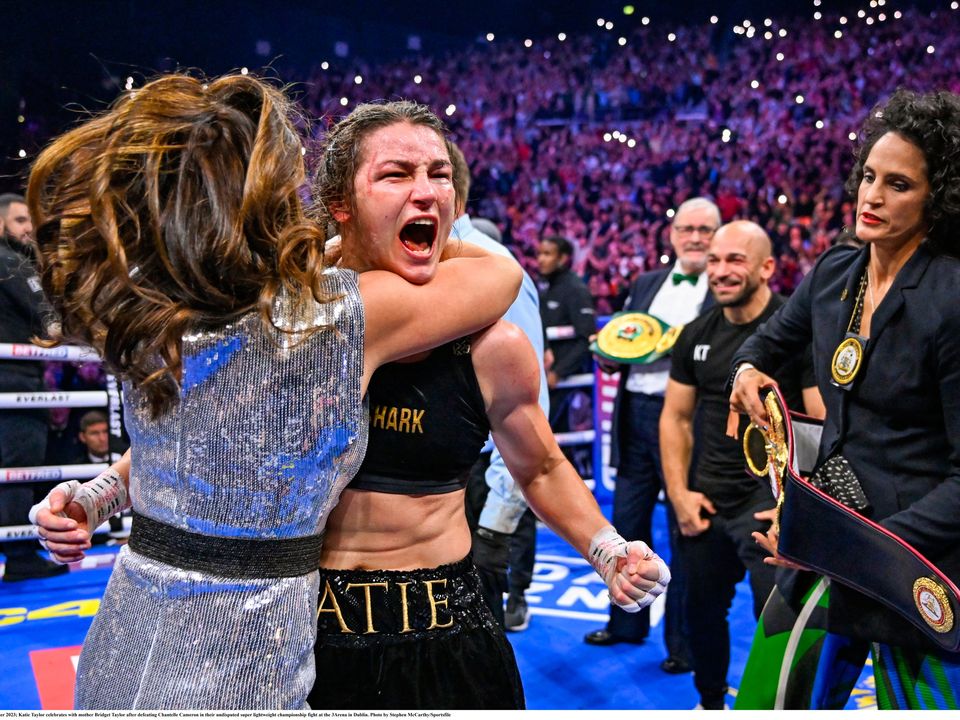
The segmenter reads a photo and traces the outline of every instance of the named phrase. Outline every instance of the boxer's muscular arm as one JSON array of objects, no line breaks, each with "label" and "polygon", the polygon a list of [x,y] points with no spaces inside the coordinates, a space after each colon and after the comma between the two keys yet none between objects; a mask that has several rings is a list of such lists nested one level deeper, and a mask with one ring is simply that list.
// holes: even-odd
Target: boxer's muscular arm
[{"label": "boxer's muscular arm", "polygon": [[[564,456],[538,403],[539,369],[534,352],[528,340],[515,326],[501,321],[476,337],[472,351],[474,365],[485,401],[494,439],[512,476],[520,486],[529,505],[540,518],[585,557],[591,559],[591,544],[609,525],[583,481]],[[626,558],[617,562],[617,569],[627,571],[608,581],[612,598],[619,604],[627,604],[661,592],[670,573],[656,556],[644,559],[645,552],[637,549]]]}]

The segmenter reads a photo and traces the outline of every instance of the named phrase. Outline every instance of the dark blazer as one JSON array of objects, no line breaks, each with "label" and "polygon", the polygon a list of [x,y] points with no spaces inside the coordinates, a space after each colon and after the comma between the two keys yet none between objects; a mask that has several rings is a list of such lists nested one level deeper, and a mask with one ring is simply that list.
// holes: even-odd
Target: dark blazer
[{"label": "dark blazer", "polygon": [[960,294],[960,260],[931,254],[924,243],[906,263],[872,317],[871,331],[862,366],[849,392],[830,384],[833,353],[844,337],[856,300],[858,285],[869,258],[869,248],[836,247],[823,255],[788,302],[735,354],[734,365],[747,360],[762,369],[776,365],[776,358],[800,351],[812,340],[816,379],[827,410],[819,456],[820,461],[838,451],[851,463],[873,508],[870,517],[911,544],[955,581],[960,580]]},{"label": "dark blazer", "polygon": [[[632,285],[623,309],[626,312],[647,312],[660,288],[672,273],[672,265],[666,269],[654,270],[639,275]],[[621,423],[621,399],[626,391],[626,386],[630,365],[624,364],[619,367],[620,376],[611,425],[612,429],[610,466],[619,469],[619,446],[622,439],[621,435],[626,430]],[[712,293],[708,290],[701,308],[701,314],[712,307],[715,303]]]}]

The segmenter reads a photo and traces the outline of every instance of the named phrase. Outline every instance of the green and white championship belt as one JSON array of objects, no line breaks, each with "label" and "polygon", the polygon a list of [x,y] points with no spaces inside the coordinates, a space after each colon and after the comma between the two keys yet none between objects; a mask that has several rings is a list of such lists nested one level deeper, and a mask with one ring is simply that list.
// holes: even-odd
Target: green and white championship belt
[{"label": "green and white championship belt", "polygon": [[671,326],[653,315],[639,312],[622,312],[614,315],[600,331],[591,347],[592,352],[601,357],[619,364],[648,364],[669,354],[672,349],[683,326]]}]

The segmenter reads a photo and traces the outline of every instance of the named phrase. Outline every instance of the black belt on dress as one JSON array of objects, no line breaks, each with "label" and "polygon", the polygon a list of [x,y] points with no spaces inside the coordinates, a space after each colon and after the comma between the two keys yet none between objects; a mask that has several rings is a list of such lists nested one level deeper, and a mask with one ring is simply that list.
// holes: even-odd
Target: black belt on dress
[{"label": "black belt on dress", "polygon": [[319,568],[323,534],[288,538],[232,538],[194,533],[155,520],[132,511],[133,521],[129,541],[130,550],[152,559],[183,569],[236,578],[278,578],[304,575]]}]

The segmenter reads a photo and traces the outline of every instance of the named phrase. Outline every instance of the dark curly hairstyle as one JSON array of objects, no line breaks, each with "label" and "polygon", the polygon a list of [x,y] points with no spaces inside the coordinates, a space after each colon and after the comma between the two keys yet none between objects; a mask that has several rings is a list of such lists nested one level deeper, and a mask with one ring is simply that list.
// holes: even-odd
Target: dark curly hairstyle
[{"label": "dark curly hairstyle", "polygon": [[193,329],[223,325],[257,309],[270,329],[273,300],[285,287],[295,302],[329,301],[321,292],[324,234],[307,216],[299,195],[306,178],[301,139],[296,126],[296,110],[281,90],[251,76],[235,75],[207,81],[177,73],[156,79],[134,91],[125,93],[105,112],[55,139],[40,155],[32,168],[27,196],[40,254],[40,278],[62,321],[62,339],[94,347],[113,371],[143,389],[155,416],[176,404],[182,367],[181,336]]},{"label": "dark curly hairstyle", "polygon": [[427,106],[409,101],[392,101],[360,104],[347,116],[335,124],[324,138],[321,149],[322,156],[316,175],[314,189],[321,220],[340,229],[333,216],[336,208],[345,207],[351,211],[355,209],[354,185],[356,174],[362,162],[361,152],[365,138],[380,129],[398,123],[406,123],[425,126],[435,130],[442,140],[446,140],[447,127]]},{"label": "dark curly hairstyle", "polygon": [[846,190],[855,198],[864,175],[863,168],[867,158],[877,140],[888,132],[896,133],[919,148],[925,158],[927,174],[931,192],[925,204],[925,216],[929,227],[927,241],[932,252],[960,256],[960,96],[946,91],[922,94],[899,88],[886,102],[873,108],[861,131],[861,142],[856,154],[856,162],[846,183]]}]

